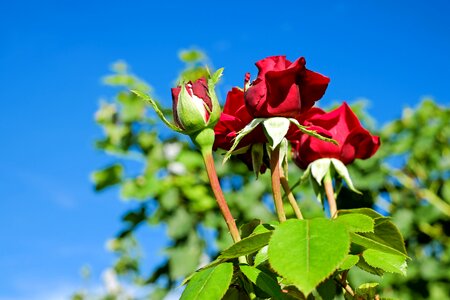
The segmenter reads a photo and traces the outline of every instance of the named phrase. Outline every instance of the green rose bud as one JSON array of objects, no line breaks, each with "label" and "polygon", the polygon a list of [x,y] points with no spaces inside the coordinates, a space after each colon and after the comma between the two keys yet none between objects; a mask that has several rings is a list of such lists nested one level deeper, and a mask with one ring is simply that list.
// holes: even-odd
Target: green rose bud
[{"label": "green rose bud", "polygon": [[172,89],[173,111],[174,118],[176,125],[180,128],[183,133],[190,135],[194,134],[206,128],[213,128],[217,122],[220,116],[220,107],[214,91],[214,83],[210,80],[208,83],[205,78],[201,78],[193,82],[188,82],[178,87]]}]

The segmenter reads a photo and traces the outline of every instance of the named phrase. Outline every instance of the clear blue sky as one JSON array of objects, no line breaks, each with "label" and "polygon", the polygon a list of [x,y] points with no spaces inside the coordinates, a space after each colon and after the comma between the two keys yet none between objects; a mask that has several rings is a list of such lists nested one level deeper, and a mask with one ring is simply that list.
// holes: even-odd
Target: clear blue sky
[{"label": "clear blue sky", "polygon": [[[351,101],[363,96],[373,101],[370,111],[381,124],[398,116],[405,105],[416,105],[422,96],[433,95],[438,102],[448,105],[450,97],[450,2],[446,1],[297,1],[225,1],[221,2],[205,1],[63,1],[0,1],[0,137],[0,299],[61,299],[62,295],[82,286],[78,269],[88,263],[93,269],[92,287],[96,285],[101,271],[112,263],[114,257],[105,250],[104,243],[120,229],[120,215],[133,204],[119,201],[116,189],[99,195],[94,193],[89,178],[90,171],[112,160],[93,149],[93,140],[102,134],[92,119],[100,97],[110,97],[114,92],[101,85],[100,79],[114,60],[125,59],[134,71],[153,85],[161,99],[169,101],[171,84],[182,66],[177,59],[177,52],[182,48],[195,46],[206,51],[216,67],[225,67],[225,78],[220,91],[223,96],[232,85],[242,85],[244,72],[249,71],[256,75],[255,61],[269,55],[286,54],[291,60],[305,55],[308,67],[330,77],[331,83],[322,102]],[[156,237],[147,239],[163,241],[161,231],[155,231]],[[149,261],[160,259],[150,249]]]}]

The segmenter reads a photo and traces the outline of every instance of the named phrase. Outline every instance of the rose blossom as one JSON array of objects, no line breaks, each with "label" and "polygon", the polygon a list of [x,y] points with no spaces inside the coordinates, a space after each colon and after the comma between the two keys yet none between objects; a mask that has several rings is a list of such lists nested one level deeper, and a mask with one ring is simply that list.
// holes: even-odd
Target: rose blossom
[{"label": "rose blossom", "polygon": [[299,134],[296,141],[291,140],[294,160],[297,165],[302,169],[306,169],[309,164],[314,161],[321,158],[333,158],[338,159],[347,165],[351,163],[357,158],[362,159],[366,159],[374,155],[380,145],[380,140],[378,136],[373,136],[365,129],[361,125],[357,117],[345,102],[340,107],[328,113],[318,108],[313,108],[303,116],[301,123],[306,126],[314,126],[323,128],[323,130],[328,132],[329,136],[338,142],[338,146],[329,142],[323,141],[305,134]]},{"label": "rose blossom", "polygon": [[[220,148],[228,151],[232,147],[235,138],[240,130],[241,130],[254,119],[248,112],[244,102],[244,93],[241,89],[233,87],[231,91],[228,92],[224,108],[219,120],[214,129],[215,133],[214,149]],[[260,125],[258,127],[242,139],[237,147],[237,149],[257,143],[265,143],[267,140]]]},{"label": "rose blossom", "polygon": [[[245,103],[250,114],[254,117],[295,117],[311,108],[315,102],[323,96],[329,82],[329,78],[305,68],[306,60],[302,57],[292,63],[283,56],[271,56],[257,62],[256,65],[259,71],[258,76],[245,91]],[[246,75],[246,82],[250,77]]]}]

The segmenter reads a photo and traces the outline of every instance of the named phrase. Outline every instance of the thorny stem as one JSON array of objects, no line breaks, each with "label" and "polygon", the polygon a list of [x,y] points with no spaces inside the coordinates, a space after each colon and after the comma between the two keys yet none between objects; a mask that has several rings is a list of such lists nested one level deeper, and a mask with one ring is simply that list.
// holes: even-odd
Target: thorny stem
[{"label": "thorny stem", "polygon": [[279,221],[282,222],[286,221],[286,217],[282,201],[281,191],[280,178],[281,170],[279,160],[279,145],[272,152],[270,162],[272,190],[273,196],[274,201],[277,214]]},{"label": "thorny stem", "polygon": [[328,203],[330,212],[330,217],[332,218],[336,218],[337,216],[337,208],[336,199],[334,194],[334,190],[333,186],[332,179],[330,172],[328,171],[323,180],[323,182]]},{"label": "thorny stem", "polygon": [[294,211],[297,218],[299,219],[303,219],[303,216],[295,198],[289,186],[288,180],[287,179],[282,169],[283,168],[280,168],[280,172],[281,174],[280,178],[281,184],[286,194],[290,204],[292,207]]},{"label": "thorny stem", "polygon": [[232,215],[227,204],[222,191],[217,175],[212,154],[209,150],[201,153],[202,154],[210,183],[212,189],[219,207],[227,225],[231,235],[235,243],[241,240],[240,234],[235,222],[235,220]]}]

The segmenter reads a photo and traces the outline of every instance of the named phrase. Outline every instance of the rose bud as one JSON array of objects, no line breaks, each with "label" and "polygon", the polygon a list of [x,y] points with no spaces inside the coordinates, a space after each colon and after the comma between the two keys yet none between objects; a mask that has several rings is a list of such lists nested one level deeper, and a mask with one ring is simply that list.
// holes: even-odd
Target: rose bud
[{"label": "rose bud", "polygon": [[314,161],[323,158],[334,158],[339,160],[346,165],[351,163],[356,159],[366,159],[374,155],[380,146],[380,140],[378,136],[371,135],[370,132],[363,128],[357,117],[345,102],[340,107],[328,113],[318,108],[312,108],[308,113],[303,116],[301,123],[306,126],[310,126],[319,127],[338,143],[338,145],[329,142],[323,141],[308,135],[300,133],[295,141],[291,140],[294,161],[300,168],[305,169]]},{"label": "rose bud", "polygon": [[206,79],[201,78],[192,83],[191,81],[172,89],[173,111],[174,120],[177,126],[186,134],[191,134],[206,128],[213,128],[220,116],[220,108],[215,95],[214,91],[210,91],[209,87],[213,90],[214,86],[208,85]]},{"label": "rose bud", "polygon": [[324,94],[329,82],[329,78],[305,68],[306,60],[302,57],[292,63],[283,56],[272,56],[259,61],[256,64],[259,71],[257,78],[248,86],[249,77],[246,73],[246,80],[245,103],[250,114],[255,118],[286,117],[295,117],[311,108]]}]

